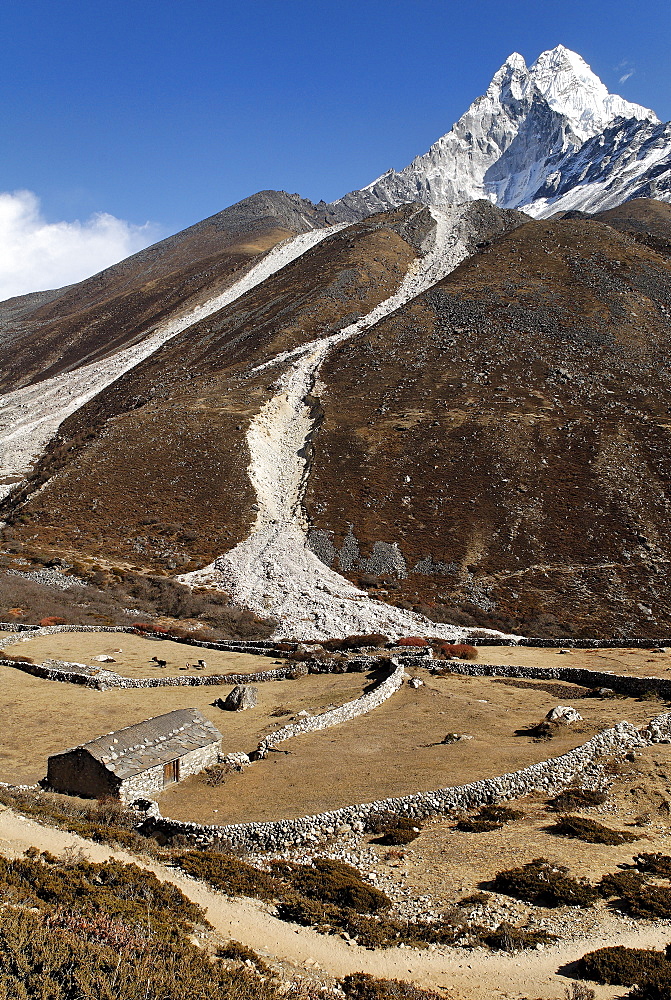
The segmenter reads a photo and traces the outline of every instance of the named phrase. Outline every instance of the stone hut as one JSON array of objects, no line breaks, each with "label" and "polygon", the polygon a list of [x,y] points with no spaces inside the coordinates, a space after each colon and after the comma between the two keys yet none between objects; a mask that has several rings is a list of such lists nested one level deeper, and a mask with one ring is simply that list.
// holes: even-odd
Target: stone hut
[{"label": "stone hut", "polygon": [[217,762],[222,736],[218,729],[195,708],[176,710],[108,734],[48,759],[47,785],[54,791],[97,798],[111,796],[126,802],[159,792],[164,788]]}]

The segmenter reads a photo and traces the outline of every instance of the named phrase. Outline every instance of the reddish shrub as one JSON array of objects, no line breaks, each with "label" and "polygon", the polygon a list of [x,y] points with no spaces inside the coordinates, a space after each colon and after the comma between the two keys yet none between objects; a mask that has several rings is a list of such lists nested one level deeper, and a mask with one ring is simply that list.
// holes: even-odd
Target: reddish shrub
[{"label": "reddish shrub", "polygon": [[135,630],[139,632],[151,632],[169,636],[169,629],[155,625],[151,623],[136,623],[134,626]]},{"label": "reddish shrub", "polygon": [[456,658],[466,660],[473,660],[477,659],[478,653],[476,647],[465,644],[460,644],[440,643],[436,649],[436,653],[441,657],[446,659],[451,658]]},{"label": "reddish shrub", "polygon": [[49,616],[44,618],[39,621],[39,625],[42,627],[47,627],[61,625],[66,625],[66,619],[58,616]]},{"label": "reddish shrub", "polygon": [[421,637],[411,636],[408,636],[399,638],[396,644],[397,646],[406,647],[425,647],[429,645],[429,642],[425,639]]}]

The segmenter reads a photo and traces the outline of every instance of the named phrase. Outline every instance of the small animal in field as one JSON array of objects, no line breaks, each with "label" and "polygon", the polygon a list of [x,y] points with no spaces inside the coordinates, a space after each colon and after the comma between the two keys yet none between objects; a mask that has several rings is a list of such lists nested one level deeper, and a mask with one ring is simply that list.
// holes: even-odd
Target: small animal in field
[{"label": "small animal in field", "polygon": [[196,669],[204,669],[208,666],[207,665],[206,661],[199,659],[195,665],[194,665]]},{"label": "small animal in field", "polygon": [[157,664],[157,666],[161,668],[165,668],[167,665],[167,661],[162,659],[160,659],[156,656],[155,656],[150,659]]}]

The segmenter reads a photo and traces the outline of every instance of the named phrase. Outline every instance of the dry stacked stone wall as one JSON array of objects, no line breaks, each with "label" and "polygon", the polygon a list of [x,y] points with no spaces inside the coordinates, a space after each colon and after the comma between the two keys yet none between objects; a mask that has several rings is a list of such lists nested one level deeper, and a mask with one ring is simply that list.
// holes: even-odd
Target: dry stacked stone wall
[{"label": "dry stacked stone wall", "polygon": [[654,718],[642,733],[626,721],[598,734],[586,743],[565,754],[498,777],[483,779],[463,785],[405,796],[385,799],[291,820],[218,826],[209,826],[173,820],[158,815],[147,820],[143,828],[149,834],[159,833],[168,838],[178,835],[186,836],[197,845],[225,844],[242,849],[271,851],[318,841],[351,830],[364,832],[372,814],[385,810],[421,820],[429,817],[477,807],[519,797],[534,791],[552,793],[567,785],[601,756],[621,753],[646,746],[653,742],[671,742],[671,714],[667,713]]},{"label": "dry stacked stone wall", "polygon": [[624,695],[637,697],[649,691],[653,691],[663,698],[671,701],[671,680],[654,676],[638,677],[569,666],[539,667],[516,665],[500,665],[452,660],[447,662],[440,661],[440,665],[434,662],[432,666],[434,671],[442,673],[445,669],[450,673],[472,676],[492,676],[515,677],[534,679],[553,679],[593,688],[607,688]]},{"label": "dry stacked stone wall", "polygon": [[372,690],[349,702],[316,716],[306,718],[297,723],[290,724],[265,737],[258,745],[258,755],[263,757],[279,743],[295,736],[327,728],[348,721],[372,711],[381,705],[397,691],[403,683],[404,666],[391,659],[391,672]]}]

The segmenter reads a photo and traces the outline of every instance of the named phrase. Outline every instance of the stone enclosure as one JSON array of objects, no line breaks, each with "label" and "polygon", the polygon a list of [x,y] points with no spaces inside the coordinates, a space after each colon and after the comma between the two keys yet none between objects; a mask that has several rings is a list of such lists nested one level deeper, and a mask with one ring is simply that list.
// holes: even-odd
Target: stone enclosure
[{"label": "stone enclosure", "polygon": [[[169,838],[181,833],[197,844],[218,843],[253,849],[275,849],[303,843],[312,843],[346,829],[364,830],[370,814],[385,808],[407,816],[421,818],[522,796],[533,790],[552,791],[567,784],[600,756],[621,753],[656,742],[671,742],[671,714],[664,713],[651,720],[641,732],[626,722],[604,731],[568,753],[501,776],[402,797],[372,801],[294,820],[226,825],[202,825],[164,818],[154,805],[143,829]],[[257,754],[261,758],[282,742],[294,736],[337,725],[371,711],[393,695],[403,683],[405,665],[436,669],[429,650],[404,648],[385,660],[387,670],[374,687],[353,701],[283,727],[266,736],[258,745]],[[3,662],[40,677],[90,686],[100,691],[116,687],[148,687],[254,683],[295,676],[296,665],[254,674],[129,679],[102,668],[54,661],[37,665]],[[667,699],[671,698],[671,681],[658,677],[636,677],[569,666],[547,668],[452,661],[441,663],[439,669],[462,675],[538,678],[551,678],[591,687],[607,687],[622,694],[638,696],[649,690]],[[282,655],[274,643],[203,644],[215,649],[230,645],[237,651],[264,652],[271,656]],[[125,802],[157,792],[162,786],[163,776],[154,783],[144,781],[124,795]],[[373,656],[355,656],[350,660],[349,669],[364,671],[384,665]],[[651,646],[651,641],[636,640],[629,643],[564,643],[576,647],[590,648]],[[133,631],[133,629],[62,626],[38,631],[42,634],[60,631]],[[324,674],[330,668],[318,660],[301,664],[301,670]],[[0,644],[2,648],[28,637],[32,633],[16,629],[18,633]],[[207,765],[199,759],[193,766],[198,770]],[[541,639],[539,646],[549,645]]]}]

